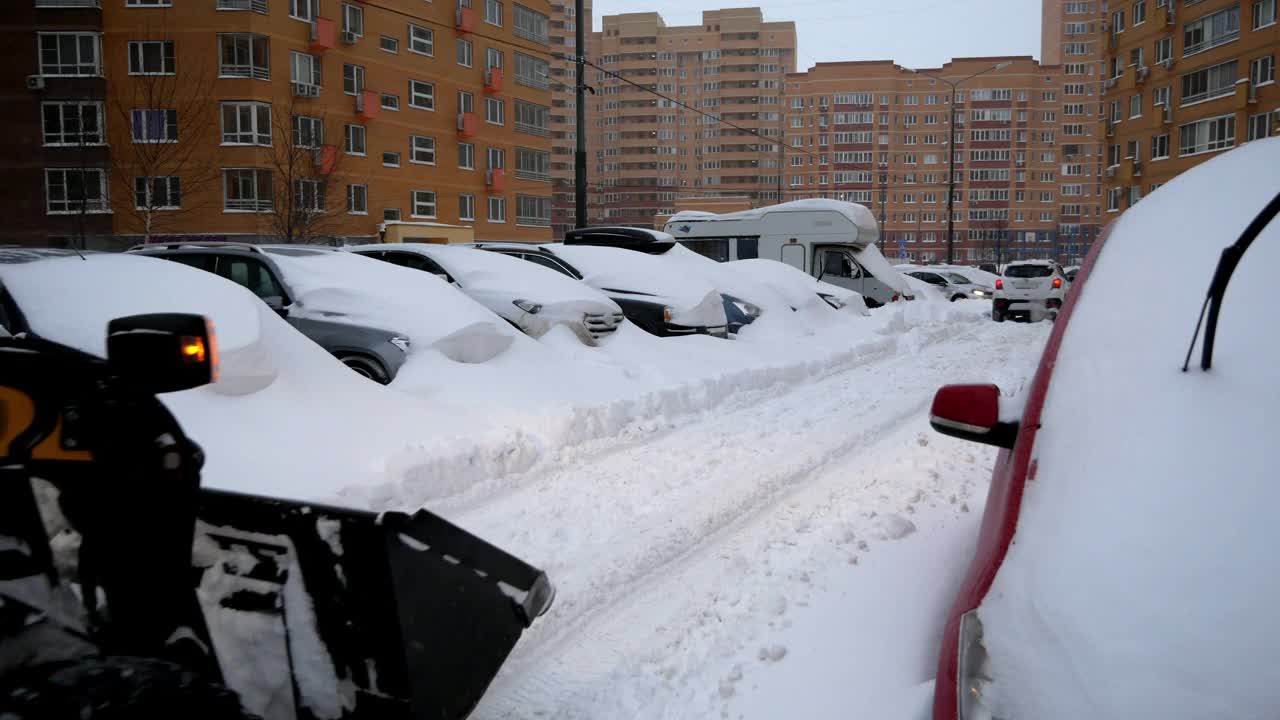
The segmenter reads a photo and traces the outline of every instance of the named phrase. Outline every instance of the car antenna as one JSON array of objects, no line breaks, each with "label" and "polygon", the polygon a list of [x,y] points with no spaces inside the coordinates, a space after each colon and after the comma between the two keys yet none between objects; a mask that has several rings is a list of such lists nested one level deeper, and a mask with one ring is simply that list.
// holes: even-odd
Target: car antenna
[{"label": "car antenna", "polygon": [[1188,371],[1191,356],[1207,312],[1208,322],[1205,326],[1205,336],[1202,348],[1201,369],[1206,372],[1211,368],[1215,337],[1221,305],[1229,282],[1243,255],[1259,235],[1280,212],[1280,194],[1277,194],[1251,222],[1235,243],[1223,249],[1212,279],[1182,367],[1183,372]]}]

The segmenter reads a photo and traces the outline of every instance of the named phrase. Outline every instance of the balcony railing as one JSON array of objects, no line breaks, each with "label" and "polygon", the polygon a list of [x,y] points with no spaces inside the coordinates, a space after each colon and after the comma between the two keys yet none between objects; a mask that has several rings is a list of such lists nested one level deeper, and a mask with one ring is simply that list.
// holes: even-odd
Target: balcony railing
[{"label": "balcony railing", "polygon": [[222,64],[219,69],[219,77],[230,77],[249,78],[261,80],[270,80],[270,72],[269,67],[260,67],[250,64]]},{"label": "balcony railing", "polygon": [[549,88],[549,80],[545,77],[540,77],[517,73],[515,77],[516,82],[522,85],[535,88],[544,89]]},{"label": "balcony railing", "polygon": [[520,169],[516,169],[515,174],[518,179],[522,179],[538,181],[550,181],[550,174],[546,172],[540,172],[532,170]]},{"label": "balcony railing", "polygon": [[217,10],[251,11],[263,14],[267,14],[269,10],[267,0],[217,0]]},{"label": "balcony railing", "polygon": [[224,209],[231,211],[262,212],[272,211],[273,206],[271,199],[240,199],[226,198],[224,202]]},{"label": "balcony railing", "polygon": [[549,128],[517,121],[514,123],[516,131],[544,137],[550,136],[550,132]]},{"label": "balcony railing", "polygon": [[516,222],[517,225],[539,227],[549,227],[551,222],[549,217],[543,217],[523,216],[517,215]]}]

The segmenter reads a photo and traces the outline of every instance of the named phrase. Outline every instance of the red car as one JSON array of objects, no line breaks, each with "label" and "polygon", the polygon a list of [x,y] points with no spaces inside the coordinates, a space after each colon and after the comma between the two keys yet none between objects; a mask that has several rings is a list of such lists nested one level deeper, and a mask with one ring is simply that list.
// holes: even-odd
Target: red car
[{"label": "red car", "polygon": [[1280,138],[1254,141],[1194,168],[1136,204],[1104,231],[1078,275],[1020,407],[991,385],[946,386],[937,392],[930,421],[942,433],[1000,447],[974,557],[947,619],[939,653],[933,705],[934,720],[1082,718],[1280,718],[1280,575],[1274,555],[1280,546],[1280,412],[1280,322],[1276,310],[1280,239]]}]

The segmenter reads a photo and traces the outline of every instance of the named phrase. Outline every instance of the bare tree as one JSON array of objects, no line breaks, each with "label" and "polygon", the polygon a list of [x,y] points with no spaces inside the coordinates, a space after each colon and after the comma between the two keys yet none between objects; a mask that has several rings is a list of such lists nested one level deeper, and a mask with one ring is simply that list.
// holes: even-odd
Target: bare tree
[{"label": "bare tree", "polygon": [[[333,128],[327,128],[325,113],[309,114],[309,103],[299,103],[295,97],[285,112],[272,112],[273,138],[271,147],[263,149],[273,176],[273,208],[267,215],[272,234],[281,242],[304,244],[316,243],[335,234],[346,211],[345,183],[350,179],[344,165],[344,149],[337,142],[345,143],[346,127],[342,127],[343,137],[332,139],[324,137]],[[363,126],[357,126],[361,135],[359,142],[363,142]]]},{"label": "bare tree", "polygon": [[157,29],[147,28],[137,46],[130,46],[130,75],[113,84],[116,90],[109,98],[111,113],[130,133],[130,141],[113,147],[112,166],[113,185],[117,194],[115,209],[123,214],[125,226],[149,240],[152,234],[175,226],[183,220],[183,214],[211,204],[218,194],[213,191],[219,179],[218,167],[198,157],[199,150],[217,123],[217,108],[213,92],[215,74],[209,64],[197,62],[195,53],[184,54],[180,68],[174,52],[177,44],[163,24]]}]

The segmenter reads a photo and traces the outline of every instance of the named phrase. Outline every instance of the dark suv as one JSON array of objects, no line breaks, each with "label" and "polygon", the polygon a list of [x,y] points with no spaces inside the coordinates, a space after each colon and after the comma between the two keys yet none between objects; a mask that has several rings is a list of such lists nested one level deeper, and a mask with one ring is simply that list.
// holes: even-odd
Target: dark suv
[{"label": "dark suv", "polygon": [[410,338],[393,331],[340,322],[293,316],[290,312],[295,296],[281,267],[272,258],[272,253],[289,254],[328,252],[332,250],[315,247],[260,247],[252,244],[214,243],[185,243],[142,245],[130,248],[131,253],[167,259],[216,274],[249,289],[301,333],[325,349],[357,373],[383,384],[391,382],[405,360]]}]

